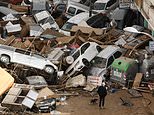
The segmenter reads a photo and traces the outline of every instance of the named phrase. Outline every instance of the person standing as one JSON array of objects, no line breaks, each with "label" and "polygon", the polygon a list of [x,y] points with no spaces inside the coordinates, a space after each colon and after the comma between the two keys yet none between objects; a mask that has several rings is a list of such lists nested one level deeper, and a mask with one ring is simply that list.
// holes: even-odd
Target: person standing
[{"label": "person standing", "polygon": [[97,92],[99,96],[99,105],[100,109],[104,108],[105,100],[106,94],[107,96],[107,91],[106,87],[105,82],[102,82],[101,86],[98,87],[98,91]]}]

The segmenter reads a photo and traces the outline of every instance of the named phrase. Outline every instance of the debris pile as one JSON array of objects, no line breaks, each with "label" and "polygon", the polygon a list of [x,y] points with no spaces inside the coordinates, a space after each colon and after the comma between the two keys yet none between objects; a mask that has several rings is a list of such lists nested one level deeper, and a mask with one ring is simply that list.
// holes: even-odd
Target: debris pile
[{"label": "debris pile", "polygon": [[[139,97],[143,96],[138,92],[147,92],[154,95],[154,90],[153,86],[154,80],[153,49],[148,45],[153,42],[149,36],[141,34],[127,32],[123,30],[130,22],[124,23],[123,21],[128,12],[123,9],[108,7],[109,10],[102,10],[100,11],[96,8],[97,2],[94,2],[95,9],[92,9],[98,14],[93,14],[89,17],[87,17],[81,21],[75,22],[73,17],[70,24],[71,17],[75,15],[79,18],[81,14],[79,12],[85,13],[90,8],[87,2],[80,1],[79,3],[73,1],[69,3],[64,1],[58,2],[43,0],[10,0],[10,2],[5,1],[1,3],[0,10],[1,15],[0,16],[0,67],[1,83],[0,87],[1,101],[1,106],[6,108],[10,111],[2,111],[2,113],[7,113],[11,112],[16,113],[28,112],[37,113],[45,113],[58,114],[62,112],[56,110],[58,106],[67,105],[67,99],[71,96],[77,96],[81,94],[73,89],[80,89],[86,92],[96,92],[97,86],[100,86],[103,80],[105,80],[108,86],[108,92],[113,93],[122,89],[130,88],[129,93],[133,95],[133,97]],[[129,25],[138,31],[149,32],[149,30],[143,27],[133,19],[135,21]],[[80,5],[76,14],[71,14],[68,9],[73,6],[73,2]],[[121,97],[122,105],[133,106],[132,102],[128,102]],[[117,11],[123,13],[121,17],[115,12]],[[85,7],[87,9],[82,9],[83,4]]]}]

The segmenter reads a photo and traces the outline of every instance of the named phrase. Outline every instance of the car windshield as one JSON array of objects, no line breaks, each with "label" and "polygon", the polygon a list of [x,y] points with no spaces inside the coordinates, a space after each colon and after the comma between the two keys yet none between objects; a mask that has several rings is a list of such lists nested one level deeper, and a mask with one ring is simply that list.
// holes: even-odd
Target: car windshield
[{"label": "car windshield", "polygon": [[88,25],[94,28],[103,28],[107,26],[110,21],[110,20],[107,16],[102,14],[103,13],[99,13],[99,14],[93,16],[86,21]]},{"label": "car windshield", "polygon": [[94,10],[105,10],[106,4],[107,3],[95,3],[94,6]]},{"label": "car windshield", "polygon": [[69,31],[71,30],[72,26],[76,25],[76,24],[68,22],[67,22],[63,25],[62,30]]},{"label": "car windshield", "polygon": [[73,16],[75,13],[76,9],[77,8],[69,7],[67,12],[69,12],[67,13]]},{"label": "car windshield", "polygon": [[107,67],[106,66],[107,59],[105,59],[97,56],[91,61],[93,62],[91,62],[93,67],[103,68]]},{"label": "car windshield", "polygon": [[54,20],[50,17],[46,18],[45,18],[39,21],[38,23],[40,24],[44,24],[48,22],[51,24],[54,24]]}]

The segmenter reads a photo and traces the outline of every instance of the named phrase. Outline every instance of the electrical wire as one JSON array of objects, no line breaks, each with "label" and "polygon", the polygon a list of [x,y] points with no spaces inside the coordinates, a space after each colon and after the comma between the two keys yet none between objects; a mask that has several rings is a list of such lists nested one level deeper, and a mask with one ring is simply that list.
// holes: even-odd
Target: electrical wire
[{"label": "electrical wire", "polygon": [[[27,48],[24,54],[26,54],[29,50],[30,46],[31,47],[38,36],[35,36],[32,41]],[[17,63],[15,67],[14,65],[13,71],[12,69],[11,74],[12,76],[12,72],[15,72],[16,68],[20,65],[18,64]],[[48,21],[49,17],[45,20],[44,24]],[[40,32],[42,28],[37,32],[39,33]]]}]

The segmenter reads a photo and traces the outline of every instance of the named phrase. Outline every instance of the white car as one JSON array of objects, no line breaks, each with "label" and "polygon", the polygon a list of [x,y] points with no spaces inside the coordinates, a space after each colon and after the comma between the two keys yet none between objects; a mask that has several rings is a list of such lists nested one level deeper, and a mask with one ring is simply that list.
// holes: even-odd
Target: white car
[{"label": "white car", "polygon": [[44,30],[48,28],[52,28],[56,30],[59,30],[59,26],[58,25],[55,21],[53,17],[52,17],[48,11],[42,11],[40,12],[35,14],[34,17],[37,23],[40,24],[40,25]]},{"label": "white car", "polygon": [[21,49],[10,46],[4,45],[0,45],[0,61],[6,64],[13,63],[23,64],[24,65],[35,68],[42,70],[43,70],[48,73],[52,74],[56,72],[57,72],[58,68],[46,58],[42,57],[41,55],[37,54]]},{"label": "white car", "polygon": [[87,42],[83,44],[70,56],[72,56],[74,61],[73,62],[67,69],[65,72],[65,74],[68,74],[66,75],[71,76],[77,72],[78,72],[86,66],[90,66],[90,62],[102,49],[97,43],[93,42]]},{"label": "white car", "polygon": [[89,12],[89,9],[91,9],[87,6],[83,4],[76,2],[72,1],[68,1],[66,11],[65,12],[65,16],[69,19],[74,16],[82,12]]},{"label": "white car", "polygon": [[70,18],[62,27],[59,31],[61,33],[62,33],[67,36],[70,36],[70,31],[74,25],[78,25],[81,21],[86,20],[88,17],[89,19],[89,13],[85,12],[81,12],[83,13],[80,13]]},{"label": "white car", "polygon": [[87,73],[90,75],[95,76],[102,77],[103,79],[105,72],[106,74],[106,69],[110,67],[112,63],[115,59],[120,57],[122,54],[122,49],[121,51],[120,47],[116,46],[109,46],[107,47],[100,52],[91,62],[91,67],[89,68]]}]

